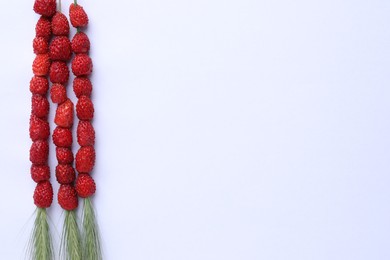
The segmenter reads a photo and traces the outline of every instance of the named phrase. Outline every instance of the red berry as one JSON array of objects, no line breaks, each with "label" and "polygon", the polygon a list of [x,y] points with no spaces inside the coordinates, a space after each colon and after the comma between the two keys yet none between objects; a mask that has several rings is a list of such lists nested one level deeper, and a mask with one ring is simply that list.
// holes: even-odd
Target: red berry
[{"label": "red berry", "polygon": [[74,187],[68,184],[62,184],[59,189],[58,194],[58,202],[63,209],[68,210],[73,210],[77,208],[78,204],[78,200],[77,193]]},{"label": "red berry", "polygon": [[49,83],[47,78],[45,77],[34,76],[31,80],[30,83],[30,91],[34,94],[46,95],[47,92],[49,88]]},{"label": "red berry", "polygon": [[67,84],[69,77],[69,69],[66,63],[62,61],[53,61],[50,67],[50,72],[49,77],[50,75],[50,81],[53,83]]},{"label": "red berry", "polygon": [[49,106],[50,106],[49,102],[46,97],[45,97],[41,95],[35,94],[33,96],[32,94],[32,99],[31,103],[32,105],[32,114],[40,118],[46,118],[49,112]]},{"label": "red berry", "polygon": [[78,101],[76,105],[76,109],[77,117],[81,120],[87,120],[87,121],[92,119],[94,114],[94,107],[92,102],[90,98],[86,96],[81,96],[78,100]]},{"label": "red berry", "polygon": [[32,67],[34,75],[39,76],[44,76],[48,74],[49,72],[50,65],[50,61],[49,54],[45,53],[47,54],[38,54],[34,60],[33,63]]},{"label": "red berry", "polygon": [[80,173],[87,173],[91,172],[94,166],[95,162],[95,158],[96,156],[94,147],[90,146],[85,146],[87,147],[80,147],[76,155],[75,162],[76,160],[76,170]]},{"label": "red berry", "polygon": [[71,43],[72,51],[77,54],[80,53],[88,53],[88,52],[90,48],[90,42],[88,36],[83,32],[79,32],[74,35],[74,36]]},{"label": "red berry", "polygon": [[41,182],[42,181],[49,180],[50,178],[50,169],[48,165],[32,165],[30,171],[32,179],[37,183]]},{"label": "red berry", "polygon": [[59,184],[70,184],[74,182],[76,177],[75,171],[73,167],[69,164],[58,164],[56,167],[56,178]]},{"label": "red berry", "polygon": [[39,118],[34,115],[31,115],[30,120],[29,131],[30,137],[32,141],[41,140],[47,140],[50,134],[50,130],[49,123],[45,120],[43,120]]},{"label": "red berry", "polygon": [[49,48],[49,44],[46,38],[42,37],[35,37],[33,41],[33,50],[35,54],[44,54],[48,52]]},{"label": "red berry", "polygon": [[94,145],[95,141],[95,133],[94,129],[92,125],[89,121],[86,121],[80,120],[78,125],[77,128],[77,140],[80,146],[90,146]]},{"label": "red berry", "polygon": [[56,147],[56,157],[59,164],[69,164],[73,163],[74,158],[72,150],[70,148],[60,147]]},{"label": "red berry", "polygon": [[30,150],[30,161],[34,164],[38,165],[47,164],[48,157],[49,153],[49,146],[48,141],[44,140],[37,140],[32,143]]},{"label": "red berry", "polygon": [[76,5],[72,3],[70,6],[69,11],[69,13],[70,21],[73,27],[83,27],[87,25],[88,23],[88,17],[82,6],[78,4]]},{"label": "red berry", "polygon": [[57,147],[71,147],[72,145],[72,133],[70,129],[68,128],[56,127],[54,131],[52,136],[53,142]]},{"label": "red berry", "polygon": [[89,78],[83,77],[75,77],[73,83],[73,89],[75,94],[77,98],[79,98],[83,95],[90,97],[92,90],[92,84]]},{"label": "red berry", "polygon": [[57,107],[57,108],[54,121],[56,125],[60,126],[61,127],[68,128],[72,127],[73,123],[74,115],[74,106],[71,100],[68,99]]},{"label": "red berry", "polygon": [[68,36],[69,34],[70,29],[68,20],[66,16],[62,13],[60,12],[56,12],[52,19],[52,31],[54,35],[59,36]]},{"label": "red berry", "polygon": [[64,86],[60,84],[56,83],[52,85],[50,92],[51,99],[53,103],[57,103],[60,104],[64,102],[68,99],[67,97],[66,90],[65,86]]},{"label": "red berry", "polygon": [[36,33],[36,37],[42,37],[46,39],[48,41],[51,36],[51,23],[49,19],[44,17],[40,17],[37,22],[35,29]]},{"label": "red berry", "polygon": [[58,36],[54,37],[50,44],[49,51],[50,56],[51,60],[55,60],[66,61],[70,59],[72,53],[70,40],[65,36]]},{"label": "red berry", "polygon": [[93,179],[90,175],[85,173],[82,173],[78,175],[76,180],[75,187],[79,197],[86,198],[91,196],[95,193],[96,189],[96,185]]},{"label": "red berry", "polygon": [[82,54],[77,54],[76,55],[72,61],[71,65],[73,74],[76,76],[86,76],[90,74],[91,74],[93,66],[91,58],[86,54]]},{"label": "red berry", "polygon": [[55,14],[56,10],[56,0],[35,0],[34,4],[33,9],[36,13],[44,16],[51,17]]},{"label": "red berry", "polygon": [[49,208],[53,200],[53,189],[51,183],[48,181],[43,181],[38,183],[35,189],[33,197],[34,200],[34,204],[38,207],[43,208]]}]

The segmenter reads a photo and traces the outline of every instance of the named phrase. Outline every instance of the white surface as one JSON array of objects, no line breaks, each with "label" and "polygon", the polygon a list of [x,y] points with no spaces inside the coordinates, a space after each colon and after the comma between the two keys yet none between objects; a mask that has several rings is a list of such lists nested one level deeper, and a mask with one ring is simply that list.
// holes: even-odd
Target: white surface
[{"label": "white surface", "polygon": [[[90,26],[87,32],[92,42],[93,76],[97,139],[97,163],[94,173],[98,188],[94,201],[97,209],[104,245],[105,259],[112,260],[345,260],[390,259],[390,122],[390,2],[385,0],[269,1],[258,0],[136,1],[80,1],[90,16]],[[5,1],[0,10],[0,21],[2,25],[0,109],[2,147],[0,154],[2,185],[0,194],[2,209],[0,229],[0,259],[22,259],[32,223],[34,184],[30,178],[28,123],[30,108],[29,83],[33,58],[31,43],[37,16],[32,11],[32,2]],[[61,209],[55,202],[49,212],[53,223],[61,231]],[[55,161],[52,153],[51,160],[54,169]],[[63,1],[65,7],[72,1]]]}]

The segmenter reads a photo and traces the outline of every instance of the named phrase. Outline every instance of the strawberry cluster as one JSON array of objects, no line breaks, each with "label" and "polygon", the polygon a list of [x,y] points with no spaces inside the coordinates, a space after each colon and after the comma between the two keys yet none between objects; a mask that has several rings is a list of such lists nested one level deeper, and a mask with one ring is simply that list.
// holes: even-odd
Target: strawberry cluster
[{"label": "strawberry cluster", "polygon": [[71,43],[69,39],[69,33],[70,29],[69,22],[66,16],[60,12],[56,12],[52,20],[52,28],[53,38],[49,46],[49,56],[52,62],[50,67],[49,76],[52,83],[50,94],[52,102],[58,104],[55,115],[54,122],[56,125],[52,135],[52,140],[56,147],[56,156],[58,164],[55,170],[56,178],[60,186],[58,193],[58,202],[63,209],[68,210],[75,210],[78,206],[78,199],[74,184],[76,174],[73,167],[74,157],[72,150],[73,137],[72,136],[72,129],[74,118],[74,104],[68,97],[66,91],[66,86],[69,80],[69,73],[68,63],[72,55]]},{"label": "strawberry cluster", "polygon": [[91,122],[94,116],[94,106],[91,100],[92,84],[89,77],[92,72],[93,65],[90,56],[89,58],[90,42],[88,36],[81,30],[88,25],[88,17],[82,6],[78,4],[71,4],[69,11],[70,21],[73,27],[77,28],[77,32],[72,39],[71,44],[72,51],[75,55],[72,61],[71,68],[75,78],[73,82],[73,89],[75,94],[78,99],[76,106],[76,114],[79,120],[77,128],[77,141],[80,146],[75,158],[75,164],[78,174],[75,185],[78,196],[85,198],[92,196],[96,190],[96,186],[94,181],[90,174],[94,168],[96,155],[94,147],[95,141],[95,133],[94,128]]},{"label": "strawberry cluster", "polygon": [[32,94],[31,105],[32,103],[29,129],[29,133],[32,143],[30,150],[30,160],[32,164],[30,172],[33,180],[37,183],[33,197],[35,205],[40,208],[48,208],[52,204],[53,198],[53,189],[50,180],[50,169],[48,164],[49,148],[48,139],[50,135],[50,128],[48,120],[49,108],[50,107],[47,95],[49,88],[48,76],[52,65],[49,52],[49,43],[52,36],[52,18],[56,11],[56,0],[42,0],[40,1],[35,1],[33,9],[37,14],[41,15],[35,27],[35,37],[33,41],[33,50],[36,56],[33,62],[32,69],[34,75],[31,80],[29,89]]}]

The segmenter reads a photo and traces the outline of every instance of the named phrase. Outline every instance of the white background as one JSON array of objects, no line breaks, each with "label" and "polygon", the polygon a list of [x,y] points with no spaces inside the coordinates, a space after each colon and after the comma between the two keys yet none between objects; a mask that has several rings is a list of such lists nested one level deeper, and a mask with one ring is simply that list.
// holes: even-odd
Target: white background
[{"label": "white background", "polygon": [[[390,2],[386,0],[283,0],[275,1],[253,0],[206,0],[188,1],[170,0],[96,1],[78,0],[89,14],[90,25],[87,31],[92,43],[93,72],[97,161],[94,173],[98,188],[94,201],[97,211],[104,245],[105,259],[114,260],[390,260],[390,14]],[[35,185],[29,175],[28,149],[31,143],[28,134],[30,107],[29,83],[32,73],[34,27],[38,17],[32,10],[33,1],[4,1],[0,10],[1,36],[0,104],[1,172],[0,259],[23,259],[33,220],[34,207],[32,197]],[[56,201],[49,211],[54,238],[60,237],[62,212]],[[51,153],[51,166],[55,168],[55,156]],[[71,1],[63,1],[65,12]],[[53,175],[52,179],[56,190],[58,186]]]}]

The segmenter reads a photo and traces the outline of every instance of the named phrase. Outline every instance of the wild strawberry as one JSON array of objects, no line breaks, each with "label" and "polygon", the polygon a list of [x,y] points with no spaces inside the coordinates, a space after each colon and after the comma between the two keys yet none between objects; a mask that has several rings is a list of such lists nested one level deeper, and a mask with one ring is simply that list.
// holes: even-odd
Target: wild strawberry
[{"label": "wild strawberry", "polygon": [[38,54],[34,60],[33,63],[32,67],[34,75],[39,76],[44,76],[48,74],[50,66],[50,59],[48,54]]},{"label": "wild strawberry", "polygon": [[53,189],[51,183],[48,181],[43,181],[38,183],[35,189],[33,197],[35,205],[38,207],[43,208],[49,208],[53,200]]},{"label": "wild strawberry", "polygon": [[52,139],[53,139],[53,143],[58,147],[71,147],[72,145],[72,133],[70,129],[68,128],[56,127],[53,132]]},{"label": "wild strawberry", "polygon": [[55,60],[66,61],[70,59],[72,53],[70,40],[65,36],[58,36],[54,37],[50,44],[49,51],[50,56],[51,60]]},{"label": "wild strawberry", "polygon": [[74,182],[76,177],[75,171],[73,167],[69,164],[58,164],[56,167],[56,178],[59,184],[70,184]]},{"label": "wild strawberry", "polygon": [[76,105],[76,109],[77,117],[81,120],[92,120],[94,113],[94,107],[92,102],[91,99],[86,96],[81,96],[78,100],[78,101]]},{"label": "wild strawberry", "polygon": [[32,165],[30,171],[32,179],[37,183],[41,182],[42,181],[49,180],[50,178],[50,169],[48,165]]},{"label": "wild strawberry", "polygon": [[77,98],[79,98],[83,95],[89,97],[91,96],[92,88],[92,84],[88,77],[75,77],[73,83],[73,89],[75,94]]},{"label": "wild strawberry", "polygon": [[66,16],[62,13],[60,12],[56,12],[52,19],[52,33],[56,36],[68,36],[69,34],[70,29],[68,20]]},{"label": "wild strawberry", "polygon": [[78,204],[78,200],[77,193],[74,187],[68,184],[62,184],[59,189],[58,194],[58,202],[63,209],[68,210],[73,210],[77,208]]},{"label": "wild strawberry", "polygon": [[72,3],[73,4],[70,5],[69,12],[70,21],[73,27],[83,27],[87,25],[88,23],[88,17],[82,6],[81,7],[78,3],[77,5]]},{"label": "wild strawberry", "polygon": [[36,13],[44,16],[51,17],[55,14],[56,10],[56,0],[35,0],[34,4],[33,9]]},{"label": "wild strawberry", "polygon": [[76,54],[76,55],[72,61],[71,65],[72,71],[75,76],[86,76],[90,74],[91,74],[93,66],[91,58],[86,54]]},{"label": "wild strawberry", "polygon": [[95,162],[95,158],[96,156],[94,147],[90,146],[85,146],[87,147],[80,147],[76,155],[75,162],[76,160],[76,170],[80,173],[90,173],[92,170],[94,166]]},{"label": "wild strawberry", "polygon": [[34,164],[39,165],[46,164],[48,159],[49,150],[49,146],[47,141],[45,140],[37,140],[32,143],[30,150],[30,161]]},{"label": "wild strawberry", "polygon": [[46,118],[49,112],[49,102],[46,97],[45,97],[41,95],[35,94],[33,95],[32,96],[32,102],[31,100],[32,108],[32,114],[40,118]]},{"label": "wild strawberry", "polygon": [[36,33],[36,37],[42,37],[46,39],[48,41],[51,36],[51,23],[49,19],[45,17],[40,17],[38,21],[37,22],[35,29]]},{"label": "wild strawberry", "polygon": [[73,125],[74,113],[74,106],[71,100],[68,99],[57,107],[57,108],[54,121],[56,125],[61,126],[59,127],[69,128]]},{"label": "wild strawberry", "polygon": [[90,42],[88,36],[83,32],[79,32],[75,34],[71,42],[72,51],[77,54],[80,53],[88,53],[88,52],[90,48]]},{"label": "wild strawberry", "polygon": [[29,131],[30,137],[32,141],[41,140],[47,140],[50,134],[50,130],[49,123],[45,120],[43,120],[39,118],[34,115],[31,115],[30,120]]},{"label": "wild strawberry", "polygon": [[68,99],[67,97],[66,90],[65,86],[64,86],[60,84],[56,83],[52,85],[50,92],[51,99],[53,103],[57,103],[60,104],[64,102]]},{"label": "wild strawberry", "polygon": [[90,175],[85,173],[82,173],[78,175],[76,180],[75,187],[79,197],[86,198],[91,196],[95,193],[96,189],[96,185],[93,179]]},{"label": "wild strawberry", "polygon": [[62,61],[53,61],[50,67],[50,74],[49,72],[50,81],[53,83],[67,84],[69,77],[69,69],[66,63]]},{"label": "wild strawberry", "polygon": [[47,92],[49,88],[49,83],[47,78],[45,77],[35,76],[31,79],[30,84],[30,91],[34,94],[46,95]]},{"label": "wild strawberry", "polygon": [[44,54],[48,52],[49,48],[49,44],[46,38],[42,37],[35,37],[33,41],[33,50],[35,54]]},{"label": "wild strawberry", "polygon": [[69,164],[73,163],[74,159],[73,153],[71,149],[70,148],[60,147],[56,147],[56,157],[59,164]]},{"label": "wild strawberry", "polygon": [[95,133],[94,129],[92,125],[89,121],[86,121],[80,120],[77,127],[77,140],[80,146],[90,146],[94,145],[95,141]]}]

